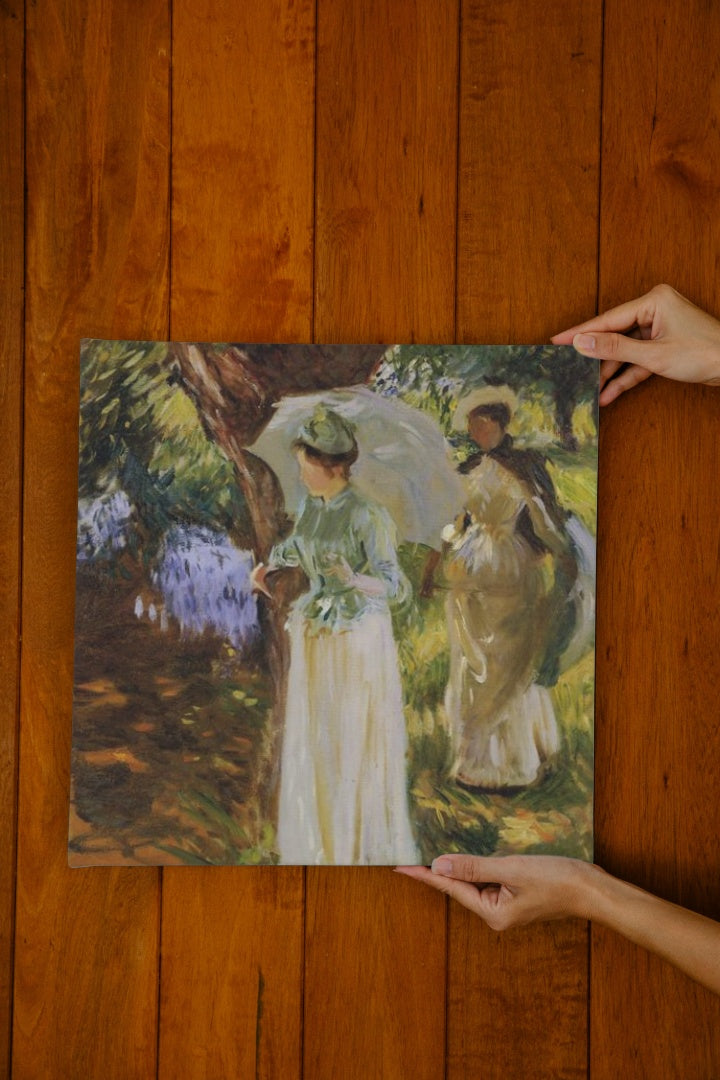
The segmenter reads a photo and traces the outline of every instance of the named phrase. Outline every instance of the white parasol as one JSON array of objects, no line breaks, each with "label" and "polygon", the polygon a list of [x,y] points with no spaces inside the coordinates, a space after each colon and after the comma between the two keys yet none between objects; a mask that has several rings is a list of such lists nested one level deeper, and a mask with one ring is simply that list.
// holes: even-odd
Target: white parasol
[{"label": "white parasol", "polygon": [[464,498],[464,487],[450,459],[447,445],[439,427],[430,416],[396,399],[382,397],[364,386],[353,387],[284,397],[275,407],[275,414],[257,440],[248,449],[267,463],[279,479],[289,513],[295,513],[307,491],[301,483],[293,446],[302,425],[311,415],[316,405],[324,404],[354,425],[359,451],[358,461],[352,466],[352,482],[359,490],[385,507],[394,519],[401,541],[416,542],[440,549],[442,529],[462,510]]}]

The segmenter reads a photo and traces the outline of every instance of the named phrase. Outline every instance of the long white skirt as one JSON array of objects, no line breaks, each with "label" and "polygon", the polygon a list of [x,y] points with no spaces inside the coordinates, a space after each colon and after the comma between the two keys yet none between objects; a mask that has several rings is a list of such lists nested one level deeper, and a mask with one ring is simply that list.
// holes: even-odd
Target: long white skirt
[{"label": "long white skirt", "polygon": [[309,634],[305,620],[297,613],[290,618],[291,655],[281,762],[277,843],[282,864],[386,865],[419,862],[410,822],[407,787],[407,743],[397,651],[389,615],[372,613],[361,618],[356,627],[344,632]]}]

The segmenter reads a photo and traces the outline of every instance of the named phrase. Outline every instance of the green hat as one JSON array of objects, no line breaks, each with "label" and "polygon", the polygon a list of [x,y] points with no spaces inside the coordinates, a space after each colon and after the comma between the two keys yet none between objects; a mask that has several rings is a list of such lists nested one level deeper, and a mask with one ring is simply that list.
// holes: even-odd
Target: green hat
[{"label": "green hat", "polygon": [[323,403],[319,403],[315,408],[311,417],[303,424],[298,433],[297,441],[328,455],[342,455],[356,448],[356,443],[353,425]]}]

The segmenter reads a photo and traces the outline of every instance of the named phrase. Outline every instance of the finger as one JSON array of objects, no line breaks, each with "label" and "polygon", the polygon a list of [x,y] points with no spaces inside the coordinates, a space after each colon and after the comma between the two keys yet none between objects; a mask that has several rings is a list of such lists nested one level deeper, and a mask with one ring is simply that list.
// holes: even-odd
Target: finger
[{"label": "finger", "polygon": [[552,337],[551,341],[555,344],[571,344],[576,334],[592,331],[597,331],[601,332],[610,331],[622,332],[630,329],[636,325],[647,325],[652,322],[655,314],[656,306],[652,293],[648,293],[639,298],[628,301]]},{"label": "finger", "polygon": [[652,372],[636,366],[629,366],[617,376],[609,381],[605,386],[600,395],[599,400],[599,405],[608,405],[623,393],[628,390],[651,377]]},{"label": "finger", "polygon": [[[569,345],[573,344],[573,339],[580,333],[589,333],[595,331],[600,332],[601,328],[592,326],[588,324],[583,324],[555,336],[550,339],[553,344],[562,345]],[[619,331],[625,337],[647,340],[652,337],[651,328],[649,325],[643,326],[636,326]]]},{"label": "finger", "polygon": [[482,919],[494,930],[499,931],[507,928],[521,921],[514,897],[505,886],[492,884],[481,887],[467,882],[439,876],[432,873],[427,867],[395,867],[397,871],[429,885],[439,892],[450,897]]},{"label": "finger", "polygon": [[[614,360],[605,358],[601,360],[599,371],[599,389],[602,390],[606,384],[626,363],[621,360]],[[558,335],[552,339],[554,343],[568,345],[573,343],[574,337],[578,337],[568,330],[567,335]],[[641,336],[640,330],[632,332],[631,336],[639,339]],[[591,359],[596,358],[591,355]]]},{"label": "finger", "polygon": [[435,874],[477,884],[497,883],[501,884],[507,882],[508,868],[505,857],[486,857],[455,854],[444,854],[435,859],[432,864],[431,870]]},{"label": "finger", "polygon": [[607,360],[603,360],[600,365],[599,374],[599,386],[601,391],[609,380],[615,376],[621,369],[624,365],[620,361]]},{"label": "finger", "polygon": [[493,923],[496,921],[500,907],[500,902],[504,887],[500,885],[488,885],[478,891],[478,910],[484,920]]},{"label": "finger", "polygon": [[667,347],[659,342],[639,340],[622,334],[597,332],[599,333],[582,333],[575,336],[573,344],[577,351],[586,356],[604,360],[609,360],[619,364],[630,364],[645,368],[652,372],[660,370],[667,358]]},{"label": "finger", "polygon": [[574,327],[562,332],[554,335],[550,339],[551,343],[555,345],[571,345],[574,337],[579,330],[579,327]]},{"label": "finger", "polygon": [[411,865],[403,865],[394,867],[395,872],[429,883],[431,883],[435,880],[430,870],[427,866]]},{"label": "finger", "polygon": [[480,899],[481,893],[475,885],[462,881],[434,874],[429,868],[421,866],[397,866],[395,871],[428,885],[440,893],[451,897],[476,914],[481,914]]},{"label": "finger", "polygon": [[[603,359],[601,362],[599,372],[599,385],[601,391],[606,383],[612,378],[625,366],[623,362],[617,360]],[[639,340],[644,338],[642,334],[639,330],[630,335]]]}]

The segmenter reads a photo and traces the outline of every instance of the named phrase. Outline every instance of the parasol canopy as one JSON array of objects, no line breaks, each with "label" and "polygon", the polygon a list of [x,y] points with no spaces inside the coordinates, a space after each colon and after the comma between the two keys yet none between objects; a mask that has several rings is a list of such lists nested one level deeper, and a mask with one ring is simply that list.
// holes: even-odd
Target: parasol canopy
[{"label": "parasol canopy", "polygon": [[303,424],[321,403],[354,425],[359,452],[357,461],[352,467],[352,483],[364,494],[384,506],[395,521],[400,541],[421,543],[439,550],[442,530],[463,508],[464,488],[450,458],[448,448],[440,428],[431,417],[399,400],[380,396],[364,385],[307,394],[287,396],[276,404],[274,414],[260,436],[248,449],[270,466],[280,482],[288,511],[295,514],[307,491],[301,483],[293,445]]}]

